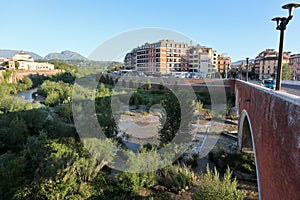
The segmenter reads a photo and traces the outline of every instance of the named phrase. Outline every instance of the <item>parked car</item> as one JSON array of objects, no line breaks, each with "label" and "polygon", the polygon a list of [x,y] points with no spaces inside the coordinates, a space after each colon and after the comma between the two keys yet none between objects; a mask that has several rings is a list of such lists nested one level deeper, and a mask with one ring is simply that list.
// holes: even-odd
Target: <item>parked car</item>
[{"label": "parked car", "polygon": [[272,89],[275,89],[275,81],[273,80],[263,80],[262,83],[264,87]]}]

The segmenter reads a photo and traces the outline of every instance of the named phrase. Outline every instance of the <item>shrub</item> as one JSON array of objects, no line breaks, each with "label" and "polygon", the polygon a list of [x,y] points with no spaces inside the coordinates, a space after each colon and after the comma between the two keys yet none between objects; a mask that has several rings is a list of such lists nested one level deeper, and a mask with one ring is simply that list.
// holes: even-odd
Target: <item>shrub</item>
[{"label": "shrub", "polygon": [[171,194],[167,192],[159,192],[154,194],[148,199],[151,200],[168,200],[172,199]]},{"label": "shrub", "polygon": [[193,155],[189,155],[187,162],[186,160],[186,165],[192,167],[193,168],[198,166],[197,160],[198,156],[198,154],[191,154]]},{"label": "shrub", "polygon": [[164,90],[164,80],[162,79],[161,78],[159,86],[159,90]]},{"label": "shrub", "polygon": [[235,169],[244,173],[252,174],[255,175],[256,173],[256,168],[254,154],[228,154],[225,160],[227,164]]},{"label": "shrub", "polygon": [[199,111],[202,111],[203,109],[203,104],[200,99],[199,101],[198,99],[198,102],[195,102],[196,109]]},{"label": "shrub", "polygon": [[197,178],[193,171],[188,167],[184,165],[172,165],[160,170],[159,170],[157,174],[158,176],[158,183],[175,192],[178,192],[183,189],[189,188],[194,184],[197,179]]},{"label": "shrub", "polygon": [[221,164],[220,159],[222,159],[222,166],[218,166],[225,171],[226,166],[228,166],[237,170],[244,173],[256,175],[256,168],[255,159],[253,154],[242,154],[232,153],[234,154],[227,153],[223,150],[215,152],[210,152],[209,155],[209,159],[216,163]]},{"label": "shrub", "polygon": [[195,193],[193,196],[193,199],[198,200],[219,200],[223,199],[232,200],[236,200],[243,199],[243,195],[242,192],[237,189],[237,183],[236,179],[232,179],[232,175],[229,168],[228,167],[225,174],[223,180],[220,180],[219,174],[215,167],[213,172],[212,173],[207,165],[207,174],[203,175],[202,176],[200,180],[200,184],[199,188]]}]

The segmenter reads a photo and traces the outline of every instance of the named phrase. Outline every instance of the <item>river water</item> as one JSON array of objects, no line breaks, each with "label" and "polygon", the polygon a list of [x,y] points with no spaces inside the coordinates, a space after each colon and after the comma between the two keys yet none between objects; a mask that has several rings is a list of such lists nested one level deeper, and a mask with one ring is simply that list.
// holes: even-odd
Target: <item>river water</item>
[{"label": "river water", "polygon": [[36,90],[39,88],[34,88],[26,91],[20,92],[16,94],[11,95],[13,96],[20,97],[31,103],[32,103],[34,99],[32,98],[32,94],[38,91]]}]

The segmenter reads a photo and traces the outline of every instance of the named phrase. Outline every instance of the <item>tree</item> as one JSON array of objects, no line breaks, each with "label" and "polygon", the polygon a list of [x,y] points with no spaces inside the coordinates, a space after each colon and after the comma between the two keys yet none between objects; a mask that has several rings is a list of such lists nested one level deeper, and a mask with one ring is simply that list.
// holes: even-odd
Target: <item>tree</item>
[{"label": "tree", "polygon": [[164,80],[161,78],[159,86],[159,90],[164,90]]},{"label": "tree", "polygon": [[56,92],[54,91],[49,94],[47,96],[45,100],[45,104],[51,106],[53,106],[59,103],[59,94]]},{"label": "tree", "polygon": [[139,88],[141,85],[141,81],[138,77],[138,79],[136,79],[136,86]]},{"label": "tree", "polygon": [[8,66],[8,61],[6,61],[2,63],[1,66],[5,67]]},{"label": "tree", "polygon": [[[162,146],[167,144],[172,141],[175,136],[177,136],[176,141],[184,142],[188,142],[191,138],[192,124],[195,120],[194,109],[193,111],[194,106],[192,102],[193,97],[189,97],[188,93],[184,91],[180,91],[182,92],[178,92],[176,96],[173,94],[169,95],[167,99],[162,101],[162,104],[166,112],[160,119],[161,127],[162,127],[159,132],[159,139]],[[180,103],[178,99],[182,99]]]},{"label": "tree", "polygon": [[151,80],[149,78],[147,81],[147,89],[150,90],[151,90],[152,86],[151,85]]},{"label": "tree", "polygon": [[26,89],[30,89],[33,85],[33,84],[32,80],[28,77],[27,76],[23,78],[21,82],[23,84],[24,84]]},{"label": "tree", "polygon": [[18,69],[20,65],[19,62],[15,61],[14,63],[15,65],[15,69]]},{"label": "tree", "polygon": [[133,88],[133,81],[131,77],[129,80],[129,88]]},{"label": "tree", "polygon": [[288,64],[283,64],[282,69],[282,80],[291,80],[292,78],[292,69],[289,65],[288,67]]},{"label": "tree", "polygon": [[21,174],[24,172],[25,164],[26,163],[24,157],[17,156],[16,154],[9,152],[0,155],[0,199],[10,199],[13,197],[12,196],[19,186],[23,183],[24,179],[23,175]]}]

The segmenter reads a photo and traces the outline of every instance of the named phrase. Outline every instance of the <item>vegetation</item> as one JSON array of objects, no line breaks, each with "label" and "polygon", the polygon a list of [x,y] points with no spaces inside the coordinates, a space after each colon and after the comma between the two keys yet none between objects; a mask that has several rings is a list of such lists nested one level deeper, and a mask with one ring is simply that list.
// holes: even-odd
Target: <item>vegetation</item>
[{"label": "vegetation", "polygon": [[[64,73],[48,77],[25,78],[20,83],[13,85],[2,83],[0,87],[0,199],[108,199],[144,199],[138,192],[142,189],[147,189],[153,191],[146,199],[171,199],[170,192],[175,193],[189,189],[199,182],[199,178],[194,173],[189,166],[193,166],[197,163],[195,155],[186,164],[178,163],[157,170],[164,161],[157,152],[160,146],[145,145],[137,155],[129,152],[126,156],[126,165],[131,166],[127,171],[115,173],[107,165],[113,161],[117,152],[113,148],[118,145],[122,148],[125,148],[121,141],[117,138],[118,128],[111,110],[111,95],[117,95],[121,98],[128,94],[130,87],[116,94],[113,90],[115,80],[105,75],[99,76],[99,83],[94,96],[96,115],[101,126],[108,139],[103,140],[93,137],[89,137],[79,140],[78,134],[75,130],[71,104],[73,100],[71,95],[74,86],[76,67],[57,63],[55,65],[57,69],[64,69]],[[170,142],[176,134],[181,122],[182,126],[179,134],[184,138],[188,137],[194,117],[192,113],[194,106],[189,99],[184,103],[189,106],[181,110],[177,97],[165,89],[155,90],[150,87],[138,89],[130,99],[130,104],[137,107],[143,104],[149,108],[153,105],[161,103],[164,107],[167,113],[165,117],[166,122],[160,133],[160,138],[162,146]],[[32,104],[22,99],[10,96],[10,94],[27,89],[38,86],[38,94],[45,97],[44,106],[38,103]],[[79,85],[78,95],[88,97],[93,93],[90,89]],[[223,187],[229,187],[234,194],[236,187],[235,182],[230,182],[226,179],[221,191],[224,191]],[[198,93],[199,102],[209,103],[206,93]],[[188,95],[183,91],[178,94],[179,98]],[[157,190],[158,186],[165,188],[168,192]],[[205,189],[206,191],[216,186],[212,184]],[[145,152],[151,152],[151,156],[143,156]],[[144,173],[138,173],[138,169],[145,169]],[[200,176],[200,180],[206,181],[205,177]],[[182,122],[183,117],[187,122]],[[230,187],[224,185],[230,183]],[[151,165],[147,165],[150,160]]]},{"label": "vegetation", "polygon": [[283,64],[282,67],[282,80],[291,80],[292,78],[292,68],[287,64]]},{"label": "vegetation", "polygon": [[255,159],[253,154],[239,154],[235,153],[231,154],[230,153],[226,153],[223,151],[219,151],[217,152],[210,152],[209,154],[209,158],[216,163],[218,163],[219,167],[225,171],[226,167],[228,166],[232,168],[241,172],[249,174],[256,175],[256,170]]},{"label": "vegetation", "polygon": [[197,179],[197,177],[192,170],[184,165],[172,165],[167,167],[166,167],[158,171],[158,183],[161,185],[165,186],[167,189],[177,193],[182,190],[187,190],[196,183]]},{"label": "vegetation", "polygon": [[208,166],[207,167],[207,174],[203,175],[200,179],[200,185],[198,191],[194,194],[193,199],[198,200],[219,200],[223,199],[234,200],[241,200],[244,198],[242,194],[238,189],[237,191],[237,183],[236,179],[232,180],[231,172],[230,171],[228,167],[224,176],[223,181],[220,180],[220,176],[216,168],[214,168],[214,172],[211,172]]}]

